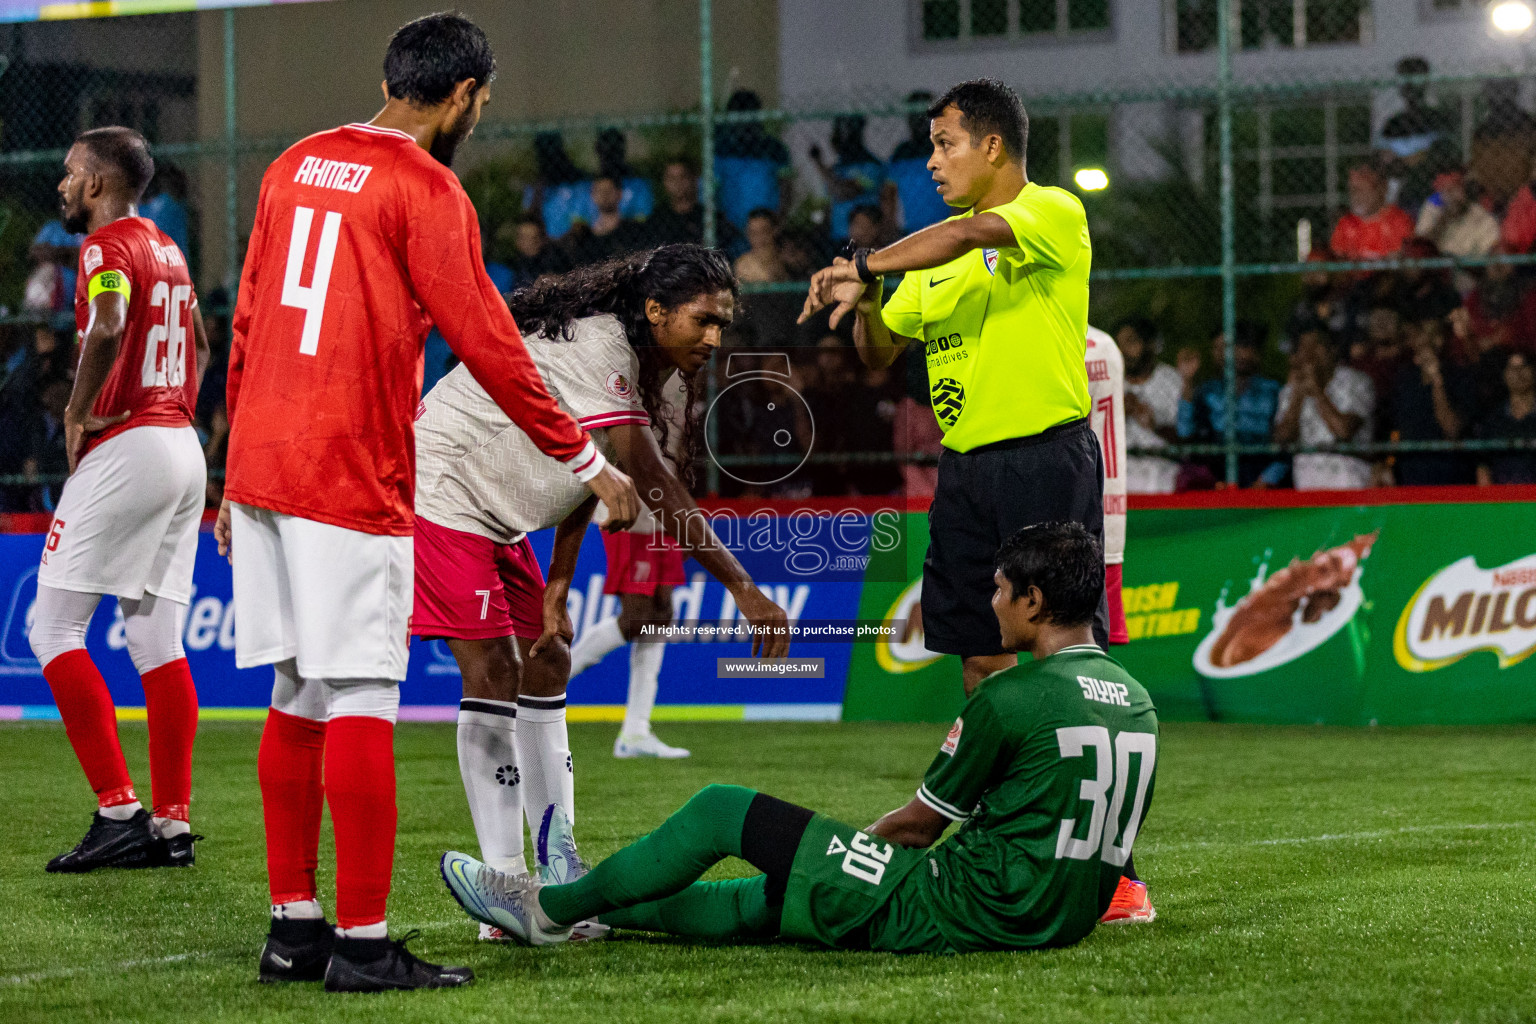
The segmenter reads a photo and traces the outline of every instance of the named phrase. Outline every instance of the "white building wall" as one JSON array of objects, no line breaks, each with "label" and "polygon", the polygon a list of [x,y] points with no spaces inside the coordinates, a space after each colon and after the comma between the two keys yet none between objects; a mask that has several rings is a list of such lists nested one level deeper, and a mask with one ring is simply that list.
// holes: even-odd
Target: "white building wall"
[{"label": "white building wall", "polygon": [[[925,88],[938,93],[957,81],[983,76],[1000,78],[1020,91],[1029,105],[1031,97],[1215,83],[1217,71],[1216,53],[1182,54],[1168,52],[1166,18],[1172,5],[1160,0],[1110,0],[1112,28],[1108,39],[976,45],[965,49],[933,49],[914,42],[913,5],[906,0],[780,0],[780,94],[785,108],[826,110],[899,101],[909,90]],[[1320,81],[1390,76],[1402,55],[1423,54],[1438,72],[1477,71],[1519,67],[1523,59],[1518,44],[1493,37],[1483,17],[1427,15],[1424,0],[1374,0],[1369,42],[1237,52],[1234,61],[1234,76],[1241,82]],[[1158,172],[1162,166],[1147,140],[1177,133],[1187,155],[1199,155],[1199,119],[1180,118],[1172,108],[1146,104],[1118,108],[1111,119],[1111,153],[1123,172],[1137,176]],[[821,187],[804,152],[813,141],[825,145],[830,122],[796,122],[786,131],[803,187]],[[870,123],[870,149],[882,157],[905,133],[905,126],[895,119]],[[1372,115],[1377,127],[1401,106],[1395,92],[1387,89],[1376,96]]]}]

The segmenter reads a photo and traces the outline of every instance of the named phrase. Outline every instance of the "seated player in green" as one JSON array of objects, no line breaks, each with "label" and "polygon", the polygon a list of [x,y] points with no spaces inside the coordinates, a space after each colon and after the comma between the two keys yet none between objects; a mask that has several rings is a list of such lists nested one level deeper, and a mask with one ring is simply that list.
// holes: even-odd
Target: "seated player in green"
[{"label": "seated player in green", "polygon": [[[998,553],[993,602],[1005,647],[1034,657],[984,679],[963,708],[912,801],[862,830],[740,786],[708,785],[654,831],[564,885],[498,872],[459,852],[445,853],[440,868],[450,891],[471,916],[533,946],[565,941],[574,923],[596,917],[613,926],[709,939],[780,937],[840,948],[911,952],[950,952],[1069,945],[1087,936],[1109,904],[1152,797],[1158,729],[1154,706],[1142,686],[1092,642],[1092,625],[1104,583],[1104,558],[1097,542],[1080,524],[1056,522],[1025,527],[1008,539]],[[540,859],[559,866],[571,834],[556,808],[543,822]],[[714,863],[731,856],[746,859],[763,873],[729,881],[697,882]],[[964,823],[948,841],[934,846],[951,822]]]}]

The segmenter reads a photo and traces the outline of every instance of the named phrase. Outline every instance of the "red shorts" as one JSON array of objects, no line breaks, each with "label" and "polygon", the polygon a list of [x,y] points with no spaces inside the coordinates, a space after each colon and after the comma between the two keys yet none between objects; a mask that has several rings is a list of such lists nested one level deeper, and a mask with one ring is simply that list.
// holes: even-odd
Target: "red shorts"
[{"label": "red shorts", "polygon": [[417,516],[415,520],[415,591],[410,633],[416,637],[476,640],[513,636],[536,640],[542,633],[542,603],[545,586],[544,575],[526,537],[513,545],[503,545],[485,537],[444,527]]},{"label": "red shorts", "polygon": [[1109,644],[1114,645],[1122,645],[1130,643],[1122,597],[1122,583],[1123,567],[1120,563],[1106,566],[1106,590],[1109,619]]},{"label": "red shorts", "polygon": [[633,594],[653,596],[658,586],[677,586],[685,583],[683,554],[681,548],[665,533],[639,534],[627,532],[605,533],[603,537],[607,558],[608,571],[604,589],[605,594]]}]

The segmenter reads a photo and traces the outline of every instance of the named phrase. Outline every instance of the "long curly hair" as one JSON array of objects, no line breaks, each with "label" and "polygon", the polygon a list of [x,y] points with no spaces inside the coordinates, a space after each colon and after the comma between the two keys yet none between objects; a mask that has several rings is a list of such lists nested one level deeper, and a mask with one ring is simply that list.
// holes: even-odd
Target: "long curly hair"
[{"label": "long curly hair", "polygon": [[[658,431],[660,448],[666,453],[672,428],[663,389],[670,367],[655,346],[651,325],[645,314],[646,301],[652,299],[669,311],[702,295],[728,291],[736,299],[740,289],[728,258],[717,250],[694,244],[671,244],[583,267],[562,275],[546,277],[506,298],[514,318],[522,332],[572,341],[575,320],[608,313],[618,319],[632,348],[638,352],[641,370],[636,393]],[[682,376],[685,392],[679,475],[686,485],[693,487],[700,440],[700,413],[697,393],[699,374]]]}]

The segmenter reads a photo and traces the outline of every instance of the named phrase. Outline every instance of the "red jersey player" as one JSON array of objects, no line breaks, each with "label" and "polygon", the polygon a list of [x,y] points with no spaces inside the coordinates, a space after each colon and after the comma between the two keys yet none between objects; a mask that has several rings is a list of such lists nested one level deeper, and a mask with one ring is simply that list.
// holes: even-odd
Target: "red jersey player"
[{"label": "red jersey player", "polygon": [[[1129,640],[1122,597],[1122,578],[1127,518],[1124,359],[1112,336],[1089,325],[1086,336],[1085,359],[1092,405],[1090,423],[1102,446],[1105,477],[1103,497],[1104,521],[1105,584],[1109,617],[1109,644],[1127,644]],[[1156,918],[1146,887],[1136,875],[1133,859],[1128,857],[1121,880],[1108,910],[1101,919],[1102,923],[1147,923]]]},{"label": "red jersey player", "polygon": [[[557,460],[617,512],[615,529],[634,521],[640,503],[630,479],[608,465],[581,427],[549,395],[484,267],[475,210],[448,163],[480,118],[495,60],[483,31],[461,16],[437,13],[406,24],[392,37],[384,63],[386,104],[374,120],[312,135],[277,158],[264,176],[234,319],[227,402],[231,422],[226,489],[218,536],[232,553],[237,665],[275,665],[274,693],[258,759],[265,822],[273,922],[259,968],[263,981],[324,980],[328,991],[462,986],[472,972],[428,964],[388,938],[385,924],[396,824],[392,730],[407,664],[407,628],[412,606],[414,441],[411,423],[420,397],[424,339],[433,322],[494,400],[544,454]],[[336,931],[327,926],[317,901],[315,876],[322,798],[329,802],[336,841]]]},{"label": "red jersey player", "polygon": [[[137,203],[155,171],[144,137],[128,128],[106,127],[81,134],[65,156],[65,176],[59,186],[64,223],[70,232],[90,231],[80,254],[75,313],[82,351],[64,426],[71,475],[66,483],[43,552],[29,640],[56,700],[69,738],[100,806],[82,843],[48,863],[51,872],[83,872],[99,867],[187,866],[194,861],[189,825],[191,757],[197,721],[197,698],[180,639],[189,599],[207,471],[192,421],[198,384],[209,359],[207,342],[185,260],[175,243],[137,213]],[[117,734],[115,709],[103,679],[85,648],[86,629],[103,594],[119,597],[129,652],[142,680],[147,706],[153,817],[141,807],[129,776]]]}]

